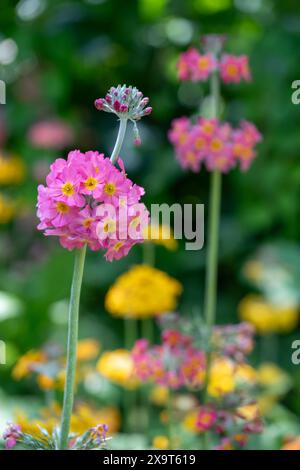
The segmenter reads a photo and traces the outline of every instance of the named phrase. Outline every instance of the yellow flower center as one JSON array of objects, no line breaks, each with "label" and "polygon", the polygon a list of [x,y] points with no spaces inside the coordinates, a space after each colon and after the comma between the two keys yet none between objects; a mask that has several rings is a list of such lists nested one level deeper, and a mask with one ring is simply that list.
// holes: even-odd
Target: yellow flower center
[{"label": "yellow flower center", "polygon": [[234,77],[236,74],[237,76],[238,69],[236,65],[235,64],[231,64],[227,66],[227,71],[228,75]]},{"label": "yellow flower center", "polygon": [[68,213],[70,209],[68,205],[66,203],[59,201],[58,203],[57,201],[56,207],[57,211],[62,214],[64,214]]},{"label": "yellow flower center", "polygon": [[179,142],[182,146],[183,145],[187,142],[187,135],[186,133],[182,133],[179,137]]},{"label": "yellow flower center", "polygon": [[197,138],[195,142],[195,146],[196,150],[200,150],[204,147],[205,143],[205,141],[202,137],[198,137],[200,138]]},{"label": "yellow flower center", "polygon": [[114,233],[116,229],[116,224],[115,220],[111,219],[106,221],[103,227],[103,229],[105,233]]},{"label": "yellow flower center", "polygon": [[93,218],[86,218],[83,222],[83,226],[86,228],[90,228],[91,225],[94,220]]},{"label": "yellow flower center", "polygon": [[116,243],[113,248],[114,251],[119,251],[119,250],[124,244],[124,242],[120,241]]},{"label": "yellow flower center", "polygon": [[97,187],[98,182],[94,177],[90,176],[84,182],[84,184],[85,188],[92,191],[93,190]]},{"label": "yellow flower center", "polygon": [[200,70],[206,70],[209,65],[209,59],[206,57],[200,57],[198,61],[198,66]]},{"label": "yellow flower center", "polygon": [[61,190],[64,195],[69,197],[73,195],[75,191],[74,187],[71,182],[66,182],[66,183],[62,185]]},{"label": "yellow flower center", "polygon": [[116,191],[116,187],[114,183],[106,183],[105,188],[104,186],[104,191],[107,195],[112,196],[114,195]]},{"label": "yellow flower center", "polygon": [[187,161],[192,163],[195,162],[196,158],[195,154],[193,152],[189,151],[186,156]]},{"label": "yellow flower center", "polygon": [[209,122],[205,122],[207,123],[204,123],[202,127],[203,131],[207,134],[211,134],[213,132],[214,128],[213,124]]},{"label": "yellow flower center", "polygon": [[211,149],[214,151],[220,151],[222,149],[223,145],[221,140],[219,139],[213,139],[211,142]]}]

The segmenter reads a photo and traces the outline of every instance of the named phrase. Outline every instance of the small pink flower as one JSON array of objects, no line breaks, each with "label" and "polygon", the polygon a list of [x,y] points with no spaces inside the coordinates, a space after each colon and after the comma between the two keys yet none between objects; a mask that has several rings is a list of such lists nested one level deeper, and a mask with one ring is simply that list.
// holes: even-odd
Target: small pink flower
[{"label": "small pink flower", "polygon": [[193,48],[189,48],[186,52],[182,53],[179,59],[177,64],[178,76],[180,80],[204,81],[208,79],[209,75],[215,70],[217,66],[217,62],[214,56],[210,53],[204,54],[200,54],[197,49]]},{"label": "small pink flower", "polygon": [[192,81],[205,81],[217,67],[217,62],[215,58],[210,52],[206,54],[199,54],[197,58],[190,63],[191,73],[191,77]]},{"label": "small pink flower", "polygon": [[221,79],[226,83],[238,83],[242,81],[242,80],[249,81],[251,80],[251,76],[248,63],[248,57],[244,55],[240,56],[236,56],[228,54],[224,54],[221,58],[219,65]]},{"label": "small pink flower", "polygon": [[207,431],[207,430],[212,428],[216,421],[218,416],[217,412],[213,409],[209,407],[203,406],[202,406],[199,411],[197,417],[197,421],[196,425],[198,429],[202,432]]}]

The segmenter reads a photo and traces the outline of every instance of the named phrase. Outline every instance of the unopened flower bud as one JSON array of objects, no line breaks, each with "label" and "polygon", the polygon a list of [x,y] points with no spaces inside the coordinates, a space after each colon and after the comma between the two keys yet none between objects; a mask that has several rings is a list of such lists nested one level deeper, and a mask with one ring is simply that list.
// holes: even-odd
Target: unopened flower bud
[{"label": "unopened flower bud", "polygon": [[111,87],[110,89],[104,98],[100,98],[95,101],[95,106],[97,109],[116,114],[120,118],[126,118],[134,122],[151,113],[152,109],[151,107],[144,108],[146,107],[149,101],[149,97],[143,97],[143,93],[136,88],[131,86],[127,87],[126,85],[119,85],[116,87]]}]

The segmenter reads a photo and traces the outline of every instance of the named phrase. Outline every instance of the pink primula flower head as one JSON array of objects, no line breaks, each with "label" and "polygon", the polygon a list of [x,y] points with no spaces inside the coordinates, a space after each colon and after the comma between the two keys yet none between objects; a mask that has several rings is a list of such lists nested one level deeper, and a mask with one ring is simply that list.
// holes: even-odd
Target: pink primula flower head
[{"label": "pink primula flower head", "polygon": [[[139,201],[144,193],[144,189],[134,184],[126,175],[122,161],[118,160],[121,170],[114,166],[108,158],[94,150],[83,153],[78,150],[69,152],[67,160],[59,158],[51,165],[49,174],[46,179],[46,186],[39,184],[38,193],[37,214],[40,221],[38,229],[43,231],[46,236],[58,236],[62,246],[70,250],[80,248],[86,244],[93,250],[104,250],[106,259],[110,261],[126,256],[133,245],[143,241],[143,232],[149,221],[149,214],[144,205]],[[132,228],[134,218],[136,222]]]},{"label": "pink primula flower head", "polygon": [[256,144],[262,139],[261,135],[253,124],[246,121],[241,122],[239,128],[234,129],[227,123],[221,123],[216,119],[209,119],[201,117],[193,124],[186,116],[173,121],[168,135],[170,140],[174,147],[177,160],[184,169],[189,169],[195,172],[199,172],[203,163],[209,171],[218,170],[225,173],[234,168],[238,162],[242,170],[247,170],[256,155],[255,148]]}]

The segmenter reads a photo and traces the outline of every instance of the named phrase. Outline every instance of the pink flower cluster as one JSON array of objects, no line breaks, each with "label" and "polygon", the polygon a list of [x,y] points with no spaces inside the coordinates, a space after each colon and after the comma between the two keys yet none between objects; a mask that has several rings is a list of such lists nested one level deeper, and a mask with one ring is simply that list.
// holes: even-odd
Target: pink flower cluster
[{"label": "pink flower cluster", "polygon": [[205,375],[205,356],[204,352],[193,347],[192,342],[192,337],[183,334],[176,330],[165,330],[162,334],[162,344],[150,347],[148,341],[143,339],[137,341],[132,351],[132,357],[134,362],[136,375],[142,382],[151,381],[157,384],[166,386],[173,389],[177,389],[183,386],[200,388],[203,384]]},{"label": "pink flower cluster", "polygon": [[216,423],[218,416],[218,412],[213,407],[209,406],[201,406],[199,410],[198,409],[196,425],[200,432],[204,432],[211,428]]},{"label": "pink flower cluster", "polygon": [[236,56],[229,54],[223,54],[218,61],[212,53],[201,54],[196,48],[191,48],[181,54],[177,64],[178,78],[183,81],[191,80],[195,82],[200,81],[206,81],[213,71],[218,70],[221,78],[225,83],[238,83],[243,80],[247,81],[251,81],[251,74],[249,69],[248,58],[246,55]]},{"label": "pink flower cluster", "polygon": [[239,162],[242,170],[247,170],[256,155],[254,148],[257,143],[261,140],[261,136],[254,124],[250,123],[246,121],[242,121],[239,128],[234,129],[227,123],[222,124],[216,119],[209,119],[200,117],[194,125],[186,116],[173,120],[171,128],[169,132],[169,139],[174,146],[177,158],[183,168],[188,168],[195,172],[199,171],[203,162],[208,171],[218,170],[222,172],[227,172],[231,169]]},{"label": "pink flower cluster", "polygon": [[220,436],[220,441],[215,450],[230,450],[243,448],[247,443],[250,434],[257,434],[262,432],[262,421],[259,414],[249,420],[244,417],[239,416],[237,410],[229,404],[228,409],[221,409],[211,404],[207,404],[199,407],[196,414],[196,427],[200,433],[210,430],[218,436]]},{"label": "pink flower cluster", "polygon": [[19,425],[10,423],[7,427],[5,431],[4,430],[3,438],[5,442],[5,449],[9,450],[13,448],[17,443],[17,442],[20,438],[21,434],[21,428]]},{"label": "pink flower cluster", "polygon": [[51,165],[49,174],[46,179],[46,186],[39,185],[38,192],[37,214],[40,220],[38,227],[47,236],[51,235],[58,236],[62,246],[70,250],[83,247],[86,243],[92,250],[106,250],[105,256],[107,260],[118,259],[127,254],[134,244],[143,241],[143,231],[148,222],[148,212],[143,204],[138,202],[144,193],[143,188],[135,184],[126,176],[122,161],[119,159],[118,163],[121,169],[116,168],[109,159],[95,151],[90,151],[83,153],[78,150],[69,152],[67,160],[59,158]]}]

